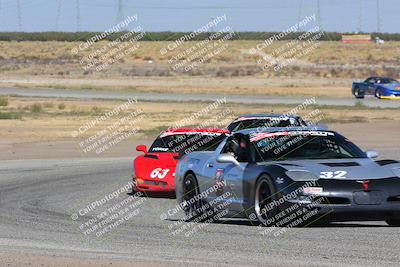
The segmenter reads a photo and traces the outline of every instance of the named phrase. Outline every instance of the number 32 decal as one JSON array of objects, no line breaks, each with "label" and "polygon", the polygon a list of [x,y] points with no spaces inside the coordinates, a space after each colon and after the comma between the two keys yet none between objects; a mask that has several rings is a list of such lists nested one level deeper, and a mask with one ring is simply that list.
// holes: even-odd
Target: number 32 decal
[{"label": "number 32 decal", "polygon": [[347,171],[337,171],[333,172],[321,172],[320,174],[320,178],[336,178],[334,179],[346,178]]},{"label": "number 32 decal", "polygon": [[157,168],[155,169],[150,173],[150,177],[153,178],[157,178],[161,179],[165,178],[168,173],[170,170],[171,169],[167,169]]}]

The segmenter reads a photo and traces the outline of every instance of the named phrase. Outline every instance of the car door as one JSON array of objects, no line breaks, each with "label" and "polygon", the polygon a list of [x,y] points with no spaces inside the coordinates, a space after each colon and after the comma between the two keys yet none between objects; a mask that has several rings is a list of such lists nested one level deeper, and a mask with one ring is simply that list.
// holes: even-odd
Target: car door
[{"label": "car door", "polygon": [[215,178],[216,172],[218,168],[218,164],[216,160],[218,153],[214,152],[209,158],[204,159],[204,163],[202,167],[201,174],[201,176],[199,180],[199,185],[201,192],[203,192],[205,197],[209,203],[211,201],[215,198],[215,195],[211,192],[216,183]]},{"label": "car door", "polygon": [[243,209],[243,198],[244,200],[243,191],[243,186],[244,176],[246,171],[249,164],[248,162],[238,162],[240,163],[239,167],[231,163],[225,163],[225,166],[220,170],[223,170],[223,179],[225,183],[222,192],[219,193],[230,203],[229,208],[232,213],[232,211],[241,212]]},{"label": "car door", "polygon": [[[227,153],[227,147],[229,144],[230,140],[228,140],[225,146],[221,150],[216,153],[214,157],[208,159],[204,167],[205,180],[208,180],[207,184],[213,188],[207,196],[208,201],[215,204],[214,207],[220,209],[229,209],[229,211],[241,211],[243,202],[243,183],[245,172],[248,166],[248,153],[247,149],[248,145],[246,140],[243,140],[245,147],[241,150],[242,154],[239,160],[239,166],[232,163],[221,163],[216,161],[219,154]],[[238,138],[238,135],[234,135],[231,139]],[[244,138],[241,135],[239,139]]]},{"label": "car door", "polygon": [[376,84],[375,86],[376,80],[375,78],[371,78],[373,79],[369,79],[368,82],[367,86],[366,87],[366,94],[372,95],[370,94],[375,94]]}]

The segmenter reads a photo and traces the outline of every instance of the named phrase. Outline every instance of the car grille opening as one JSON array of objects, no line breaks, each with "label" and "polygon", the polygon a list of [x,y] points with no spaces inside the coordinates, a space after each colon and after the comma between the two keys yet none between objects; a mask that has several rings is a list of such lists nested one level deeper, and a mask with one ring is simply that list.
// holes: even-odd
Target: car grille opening
[{"label": "car grille opening", "polygon": [[383,166],[391,164],[399,163],[399,161],[393,160],[380,160],[375,162],[381,166]]},{"label": "car grille opening", "polygon": [[361,166],[356,162],[341,162],[337,163],[320,163],[323,165],[331,167],[346,167],[357,166]]},{"label": "car grille opening", "polygon": [[167,183],[162,181],[153,181],[145,180],[145,184],[150,185],[165,186],[167,185]]},{"label": "car grille opening", "polygon": [[346,198],[340,197],[323,197],[322,201],[320,201],[321,204],[326,205],[339,205],[350,204],[350,200]]},{"label": "car grille opening", "polygon": [[138,185],[138,188],[142,189],[146,189],[145,190],[150,188],[148,186]]},{"label": "car grille opening", "polygon": [[388,202],[399,202],[400,204],[400,195],[396,196],[392,196],[387,199]]},{"label": "car grille opening", "polygon": [[158,156],[154,155],[144,155],[145,158],[158,159]]}]

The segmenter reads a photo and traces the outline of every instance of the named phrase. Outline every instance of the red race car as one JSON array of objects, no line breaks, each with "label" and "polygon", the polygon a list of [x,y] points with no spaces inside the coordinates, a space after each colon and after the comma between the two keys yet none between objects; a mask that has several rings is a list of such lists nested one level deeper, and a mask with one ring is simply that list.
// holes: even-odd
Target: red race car
[{"label": "red race car", "polygon": [[166,130],[159,135],[148,150],[145,145],[138,145],[135,150],[144,152],[144,155],[137,156],[133,163],[134,170],[133,181],[133,191],[156,193],[169,193],[173,194],[175,190],[174,177],[175,179],[175,169],[179,159],[184,155],[194,151],[210,151],[215,150],[220,143],[230,132],[225,129],[179,128],[181,129]]}]

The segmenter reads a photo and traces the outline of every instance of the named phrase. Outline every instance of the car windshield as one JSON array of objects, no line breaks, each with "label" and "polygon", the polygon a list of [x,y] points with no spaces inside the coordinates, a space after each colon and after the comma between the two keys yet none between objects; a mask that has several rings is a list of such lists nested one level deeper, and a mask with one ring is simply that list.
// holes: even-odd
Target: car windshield
[{"label": "car windshield", "polygon": [[385,82],[382,83],[393,84],[399,84],[399,81],[398,81],[394,79],[386,79]]},{"label": "car windshield", "polygon": [[385,84],[398,84],[399,82],[397,80],[389,78],[377,78],[376,81],[376,83]]},{"label": "car windshield", "polygon": [[230,126],[229,124],[228,130],[233,131],[239,131],[244,129],[257,128],[283,127],[294,126],[302,126],[306,124],[304,123],[302,124],[298,119],[294,118],[282,118],[276,117],[278,118],[261,118],[244,120],[233,122]]},{"label": "car windshield", "polygon": [[162,135],[157,138],[150,147],[149,152],[167,152],[178,153],[181,155],[187,154],[194,151],[210,151],[215,150],[218,145],[222,142],[226,136],[225,134],[217,133],[183,133],[181,134],[169,134],[164,136]]},{"label": "car windshield", "polygon": [[256,134],[251,137],[251,152],[257,162],[269,161],[273,160],[277,161],[279,160],[312,159],[332,159],[355,158],[364,158],[367,156],[360,149],[347,139],[332,132],[320,132],[322,131],[308,132],[301,131],[297,132],[286,132],[266,133]]}]

